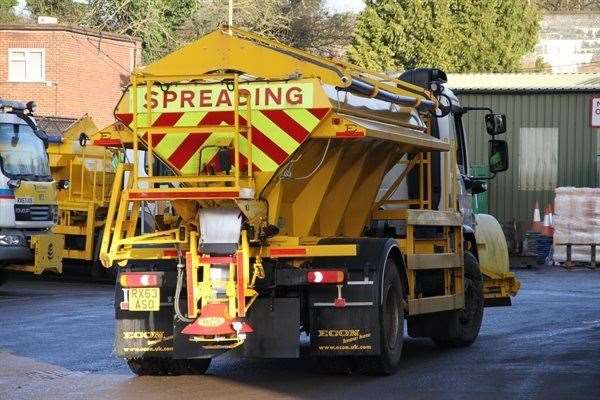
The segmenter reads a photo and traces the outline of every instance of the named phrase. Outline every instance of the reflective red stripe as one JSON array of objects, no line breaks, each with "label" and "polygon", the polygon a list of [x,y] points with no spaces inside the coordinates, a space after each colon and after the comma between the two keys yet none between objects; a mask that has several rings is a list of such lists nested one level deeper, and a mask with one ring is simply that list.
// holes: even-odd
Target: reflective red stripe
[{"label": "reflective red stripe", "polygon": [[365,132],[363,131],[345,131],[341,132],[336,132],[336,137],[343,138],[361,138],[365,136]]},{"label": "reflective red stripe", "polygon": [[305,248],[270,248],[270,255],[273,256],[293,256],[306,255],[307,252]]},{"label": "reflective red stripe", "polygon": [[[252,144],[261,150],[270,158],[278,164],[282,164],[288,157],[289,155],[283,150],[274,142],[265,135],[257,128],[253,127],[252,130]],[[243,136],[247,138],[247,132],[242,132]],[[244,125],[246,122],[244,119]]]},{"label": "reflective red stripe", "polygon": [[302,143],[310,133],[309,131],[292,118],[283,110],[262,110],[261,112],[269,119],[295,140],[299,143]]},{"label": "reflective red stripe", "polygon": [[177,257],[178,255],[178,253],[176,249],[170,249],[168,250],[164,250],[163,252],[163,256],[168,257]]},{"label": "reflective red stripe", "polygon": [[198,200],[207,199],[230,199],[239,197],[239,191],[225,191],[203,192],[178,192],[170,190],[172,191],[158,192],[129,192],[129,199],[136,200],[160,200],[167,199],[171,200],[180,199],[194,199]]},{"label": "reflective red stripe", "polygon": [[330,109],[328,108],[309,108],[308,111],[320,120],[321,120],[326,116]]},{"label": "reflective red stripe", "polygon": [[[260,130],[253,126],[252,129],[252,143],[276,163],[281,164],[290,156],[274,142],[261,132]],[[233,127],[234,123],[234,111],[215,111],[213,112],[208,112],[197,126],[210,125],[219,125],[223,122]],[[246,125],[247,121],[240,115],[239,120],[240,127]],[[247,137],[247,133],[243,132],[244,137]]]},{"label": "reflective red stripe", "polygon": [[115,118],[124,124],[124,125],[129,126],[133,120],[133,114],[131,113],[116,113],[115,116]]},{"label": "reflective red stripe", "polygon": [[211,133],[191,133],[185,137],[185,138],[179,146],[171,155],[168,160],[172,165],[178,169],[182,169],[185,165],[198,151],[201,147],[203,143],[207,140]]},{"label": "reflective red stripe", "polygon": [[219,125],[223,122],[226,122],[229,126],[234,124],[234,111],[211,111],[206,114],[198,124],[198,126],[209,125]]},{"label": "reflective red stripe", "polygon": [[160,114],[160,115],[154,122],[151,126],[158,127],[171,127],[175,125],[184,113],[182,112],[165,112]]},{"label": "reflective red stripe", "polygon": [[119,139],[113,139],[107,138],[105,139],[99,139],[94,141],[93,144],[97,146],[112,147],[118,147],[122,146],[122,141]]},{"label": "reflective red stripe", "polygon": [[234,263],[236,262],[236,257],[232,256],[224,256],[220,257],[216,256],[218,257],[200,257],[200,263],[204,264],[219,265],[224,265]]},{"label": "reflective red stripe", "polygon": [[[154,133],[151,135],[152,139],[152,146],[155,147],[159,144],[166,135],[165,133]],[[144,141],[148,142],[148,135],[149,134],[145,133],[142,138]]]}]

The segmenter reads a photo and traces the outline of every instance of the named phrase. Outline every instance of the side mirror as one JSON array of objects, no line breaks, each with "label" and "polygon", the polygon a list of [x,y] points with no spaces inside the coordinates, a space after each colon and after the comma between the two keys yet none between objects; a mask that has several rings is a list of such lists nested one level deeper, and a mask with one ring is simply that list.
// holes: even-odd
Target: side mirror
[{"label": "side mirror", "polygon": [[501,134],[506,132],[506,114],[489,113],[485,117],[485,122],[487,133],[491,136]]},{"label": "side mirror", "polygon": [[67,190],[70,186],[70,181],[65,179],[62,179],[56,182],[57,188],[59,190]]},{"label": "side mirror", "polygon": [[473,181],[470,192],[474,195],[486,192],[487,190],[487,182],[480,180],[473,180]]},{"label": "side mirror", "polygon": [[483,180],[481,180],[471,176],[470,176],[462,178],[464,182],[465,186],[465,187],[468,191],[470,193],[474,195],[486,192],[487,190],[487,182]]},{"label": "side mirror", "polygon": [[488,146],[489,155],[488,153],[489,161],[489,169],[491,173],[495,173],[502,172],[507,170],[509,166],[509,162],[508,147],[506,141],[502,140],[497,140],[493,139],[488,141],[489,147]]}]

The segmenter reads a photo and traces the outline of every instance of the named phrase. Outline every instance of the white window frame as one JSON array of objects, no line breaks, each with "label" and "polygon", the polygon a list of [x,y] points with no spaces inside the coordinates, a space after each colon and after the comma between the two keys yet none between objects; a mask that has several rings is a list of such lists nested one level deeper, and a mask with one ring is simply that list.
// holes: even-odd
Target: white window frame
[{"label": "white window frame", "polygon": [[[8,76],[8,82],[27,82],[42,83],[46,81],[45,76],[45,48],[8,48],[8,66],[7,70]],[[25,79],[23,80],[11,79],[11,72],[10,72],[13,60],[14,55],[12,55],[16,52],[25,52]],[[27,66],[29,61],[28,56],[29,53],[41,53],[41,79],[37,80],[27,79]]]}]

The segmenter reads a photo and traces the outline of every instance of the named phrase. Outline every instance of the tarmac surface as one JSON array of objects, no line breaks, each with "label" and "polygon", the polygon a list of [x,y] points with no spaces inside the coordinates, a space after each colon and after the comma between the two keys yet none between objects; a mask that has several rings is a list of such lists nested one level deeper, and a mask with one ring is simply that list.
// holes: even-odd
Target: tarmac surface
[{"label": "tarmac surface", "polygon": [[523,286],[512,307],[486,309],[483,326],[478,340],[468,349],[439,350],[429,340],[405,338],[402,364],[397,374],[389,377],[316,373],[311,359],[245,360],[225,356],[214,360],[206,376],[154,377],[134,377],[123,361],[112,354],[113,330],[113,290],[111,285],[87,283],[85,278],[73,276],[56,279],[43,279],[19,275],[0,288],[0,399],[262,399],[267,398],[388,399],[600,399],[600,271],[579,270],[567,271],[553,267],[516,271]]}]

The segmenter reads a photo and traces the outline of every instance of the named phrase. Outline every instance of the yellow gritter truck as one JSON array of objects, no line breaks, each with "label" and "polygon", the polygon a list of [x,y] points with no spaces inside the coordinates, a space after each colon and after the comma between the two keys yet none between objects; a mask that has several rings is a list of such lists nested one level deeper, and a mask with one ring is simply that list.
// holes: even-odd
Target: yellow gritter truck
[{"label": "yellow gritter truck", "polygon": [[123,153],[117,148],[113,152],[102,146],[94,145],[96,139],[104,130],[99,131],[90,116],[85,115],[51,140],[47,150],[51,174],[56,181],[70,181],[69,188],[58,193],[58,203],[59,219],[52,232],[61,235],[64,241],[63,258],[89,262],[93,278],[100,278],[107,273],[99,261],[100,241],[109,204],[115,169],[113,163],[114,156]]},{"label": "yellow gritter truck", "polygon": [[[115,110],[115,117],[128,128],[104,142],[133,149],[133,162],[118,165],[99,255],[105,267],[119,266],[115,297],[116,329],[115,349],[136,374],[204,373],[214,357],[232,350],[246,357],[299,357],[301,332],[309,337],[311,356],[348,360],[373,373],[392,374],[400,362],[405,323],[411,336],[432,338],[439,346],[467,346],[477,338],[485,305],[508,305],[520,286],[508,269],[508,256],[500,225],[490,216],[474,215],[470,207],[470,195],[485,190],[485,182],[469,177],[465,135],[461,121],[462,114],[480,109],[463,107],[445,86],[446,75],[438,69],[411,70],[396,79],[335,60],[320,58],[239,29],[218,30],[131,74],[131,83]],[[490,149],[490,169],[494,174],[508,169],[507,143],[497,137],[505,132],[505,116],[488,112],[485,117]],[[142,233],[136,231],[142,211],[152,210],[155,231]]]},{"label": "yellow gritter truck", "polygon": [[58,221],[57,195],[59,191],[68,188],[68,181],[54,181],[51,175],[46,149],[50,140],[47,134],[38,128],[34,116],[35,103],[31,101],[25,104],[17,101],[0,100],[0,285],[7,280],[7,269],[16,264],[21,268],[39,274],[46,270],[53,270],[58,272],[62,271],[62,236],[51,233],[51,229]]}]

